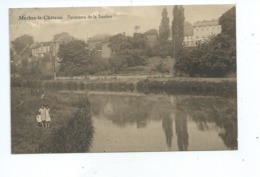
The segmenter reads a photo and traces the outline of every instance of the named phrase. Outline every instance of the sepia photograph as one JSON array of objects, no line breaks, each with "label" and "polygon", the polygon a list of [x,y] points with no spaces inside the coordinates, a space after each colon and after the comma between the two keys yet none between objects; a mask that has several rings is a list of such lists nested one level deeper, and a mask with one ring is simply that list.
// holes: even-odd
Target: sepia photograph
[{"label": "sepia photograph", "polygon": [[187,151],[224,151],[238,150],[237,93],[236,4],[214,5],[182,5],[148,6],[94,7],[24,8],[9,8],[10,84],[11,118],[11,154],[70,153],[138,152]]}]

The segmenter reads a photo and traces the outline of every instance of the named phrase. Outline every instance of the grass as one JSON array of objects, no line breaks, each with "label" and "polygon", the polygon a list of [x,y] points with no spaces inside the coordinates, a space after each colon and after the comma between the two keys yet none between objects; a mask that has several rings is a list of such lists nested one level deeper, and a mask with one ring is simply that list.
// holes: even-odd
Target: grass
[{"label": "grass", "polygon": [[[22,88],[12,88],[11,97],[11,131],[12,153],[37,153],[60,152],[84,152],[88,151],[91,145],[94,131],[92,124],[92,118],[90,108],[90,104],[85,104],[85,108],[80,107],[80,100],[82,100],[79,96],[68,93],[57,93],[49,92],[45,93],[44,101],[37,96],[30,96],[30,89]],[[52,120],[51,124],[51,128],[39,128],[35,119],[39,109],[42,104],[48,104],[50,108]],[[80,121],[86,122],[85,126],[81,129],[71,128],[71,126],[75,126]],[[60,146],[65,143],[67,148],[61,150]],[[74,134],[73,138],[69,140],[68,136]],[[84,137],[86,138],[77,141],[71,141]],[[73,149],[68,148],[69,147],[73,147]],[[62,133],[65,136],[61,136]],[[69,144],[75,144],[72,146]]]}]

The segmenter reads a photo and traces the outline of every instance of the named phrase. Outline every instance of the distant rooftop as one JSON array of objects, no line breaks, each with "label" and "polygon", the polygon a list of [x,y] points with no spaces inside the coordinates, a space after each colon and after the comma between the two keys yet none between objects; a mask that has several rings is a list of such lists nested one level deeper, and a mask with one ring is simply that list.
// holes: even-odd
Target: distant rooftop
[{"label": "distant rooftop", "polygon": [[65,32],[58,34],[54,36],[54,41],[59,42],[65,42],[72,41],[74,38],[72,36]]},{"label": "distant rooftop", "polygon": [[111,36],[108,34],[98,34],[88,39],[88,42],[103,41],[108,41]]},{"label": "distant rooftop", "polygon": [[51,42],[42,42],[38,43],[32,44],[31,48],[33,49],[45,46],[50,46],[51,44]]},{"label": "distant rooftop", "polygon": [[211,26],[215,26],[219,24],[218,21],[219,20],[214,19],[212,20],[207,20],[199,21],[195,22],[194,27],[202,27]]},{"label": "distant rooftop", "polygon": [[151,29],[147,31],[143,34],[146,35],[158,35],[158,33],[157,29]]}]

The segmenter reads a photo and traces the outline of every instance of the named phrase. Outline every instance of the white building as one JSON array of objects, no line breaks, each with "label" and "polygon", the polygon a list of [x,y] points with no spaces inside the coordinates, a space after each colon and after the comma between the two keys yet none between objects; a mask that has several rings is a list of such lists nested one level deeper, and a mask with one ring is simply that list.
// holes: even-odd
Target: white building
[{"label": "white building", "polygon": [[191,46],[197,46],[195,45],[199,42],[203,42],[207,40],[212,36],[214,36],[220,33],[221,33],[221,25],[219,25],[218,20],[213,20],[207,21],[203,20],[205,21],[200,21],[196,22],[193,26],[193,34],[191,35],[185,35],[184,38],[184,45],[188,47]]}]

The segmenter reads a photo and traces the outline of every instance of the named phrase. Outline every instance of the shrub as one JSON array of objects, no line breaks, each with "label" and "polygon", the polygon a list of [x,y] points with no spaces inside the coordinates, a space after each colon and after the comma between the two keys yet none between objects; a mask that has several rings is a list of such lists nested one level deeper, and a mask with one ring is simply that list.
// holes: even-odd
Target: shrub
[{"label": "shrub", "polygon": [[36,150],[37,153],[68,153],[87,152],[89,151],[92,144],[94,129],[91,110],[90,104],[89,100],[85,97],[82,97],[75,105],[78,109],[68,121],[67,124],[66,124],[54,132],[52,135],[53,138],[48,142],[38,145],[37,149]]},{"label": "shrub", "polygon": [[229,81],[213,82],[209,82],[187,81],[177,81],[173,80],[164,82],[160,81],[153,81],[146,79],[148,80],[141,81],[137,83],[137,89],[139,92],[148,93],[157,93],[178,94],[199,95],[219,96],[230,97],[236,97],[236,82]]}]

